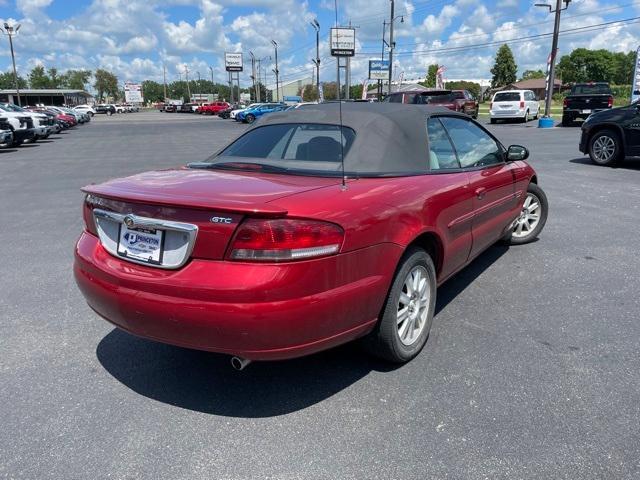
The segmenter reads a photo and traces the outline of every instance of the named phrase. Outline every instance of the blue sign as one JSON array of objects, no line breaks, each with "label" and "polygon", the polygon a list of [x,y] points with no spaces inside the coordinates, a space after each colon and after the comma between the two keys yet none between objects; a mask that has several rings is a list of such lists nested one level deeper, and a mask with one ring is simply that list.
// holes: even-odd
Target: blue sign
[{"label": "blue sign", "polygon": [[388,80],[389,76],[389,60],[369,60],[369,79],[374,80]]}]

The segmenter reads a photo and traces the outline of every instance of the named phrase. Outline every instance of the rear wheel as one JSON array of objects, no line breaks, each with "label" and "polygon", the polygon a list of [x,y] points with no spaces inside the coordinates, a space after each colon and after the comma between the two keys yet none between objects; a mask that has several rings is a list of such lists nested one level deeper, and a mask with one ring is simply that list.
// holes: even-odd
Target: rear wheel
[{"label": "rear wheel", "polygon": [[598,165],[609,166],[615,165],[620,159],[622,155],[622,147],[619,135],[615,132],[611,130],[603,130],[594,134],[589,143],[589,155],[592,161]]},{"label": "rear wheel", "polygon": [[562,126],[565,127],[569,127],[573,125],[574,120],[573,118],[569,116],[563,115],[562,120]]},{"label": "rear wheel", "polygon": [[530,118],[529,115],[529,110],[527,110],[522,120],[525,124],[529,122]]},{"label": "rear wheel", "polygon": [[247,116],[246,114],[245,121],[250,124],[251,124],[255,121],[256,117],[252,114],[248,114]]},{"label": "rear wheel", "polygon": [[526,196],[523,204],[521,213],[511,231],[507,233],[503,239],[513,245],[527,244],[537,238],[545,226],[548,214],[548,201],[545,193],[538,185],[531,183],[528,188]]},{"label": "rear wheel", "polygon": [[377,325],[373,332],[364,340],[367,348],[374,355],[386,360],[397,363],[407,362],[417,356],[426,343],[432,324],[436,300],[436,272],[432,258],[424,250],[417,248],[411,248],[405,253],[394,279]]}]

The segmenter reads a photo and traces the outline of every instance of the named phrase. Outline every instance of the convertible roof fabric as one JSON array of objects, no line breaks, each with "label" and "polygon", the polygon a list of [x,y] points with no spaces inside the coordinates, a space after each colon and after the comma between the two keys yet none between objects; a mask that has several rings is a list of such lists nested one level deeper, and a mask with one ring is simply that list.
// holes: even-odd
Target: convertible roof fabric
[{"label": "convertible roof fabric", "polygon": [[[353,129],[356,133],[355,140],[344,159],[345,171],[353,174],[372,175],[388,175],[419,174],[428,172],[429,149],[426,125],[428,117],[439,114],[458,115],[447,108],[422,105],[411,105],[387,103],[342,103],[342,125]],[[339,103],[331,103],[305,106],[304,108],[281,112],[272,113],[262,118],[252,129],[259,128],[269,125],[297,123],[308,123],[340,125]]]}]

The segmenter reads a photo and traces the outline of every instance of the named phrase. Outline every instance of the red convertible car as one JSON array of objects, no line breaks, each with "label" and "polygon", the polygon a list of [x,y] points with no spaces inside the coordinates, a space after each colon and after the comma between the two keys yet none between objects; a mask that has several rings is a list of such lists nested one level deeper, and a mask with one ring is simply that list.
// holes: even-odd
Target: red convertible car
[{"label": "red convertible car", "polygon": [[76,246],[74,272],[79,286],[92,309],[119,328],[140,336],[181,346],[230,354],[237,369],[251,361],[296,358],[360,338],[374,353],[392,362],[406,362],[418,354],[425,344],[432,323],[437,287],[500,239],[519,245],[537,238],[545,223],[549,206],[533,169],[525,161],[529,151],[520,145],[507,148],[470,117],[441,108],[409,105],[357,104],[326,104],[269,115],[207,160],[172,170],[154,171],[85,187],[84,230]]}]

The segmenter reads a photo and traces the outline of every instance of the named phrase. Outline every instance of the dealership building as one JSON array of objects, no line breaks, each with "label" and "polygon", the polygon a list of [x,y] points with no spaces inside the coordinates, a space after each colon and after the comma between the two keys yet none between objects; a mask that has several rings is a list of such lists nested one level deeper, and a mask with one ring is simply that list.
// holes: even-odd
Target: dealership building
[{"label": "dealership building", "polygon": [[[94,97],[84,90],[62,89],[20,89],[20,100],[22,105],[32,105],[41,104],[57,106],[91,104],[95,103]],[[16,89],[5,89],[0,91],[0,102],[18,104],[18,95]]]}]

